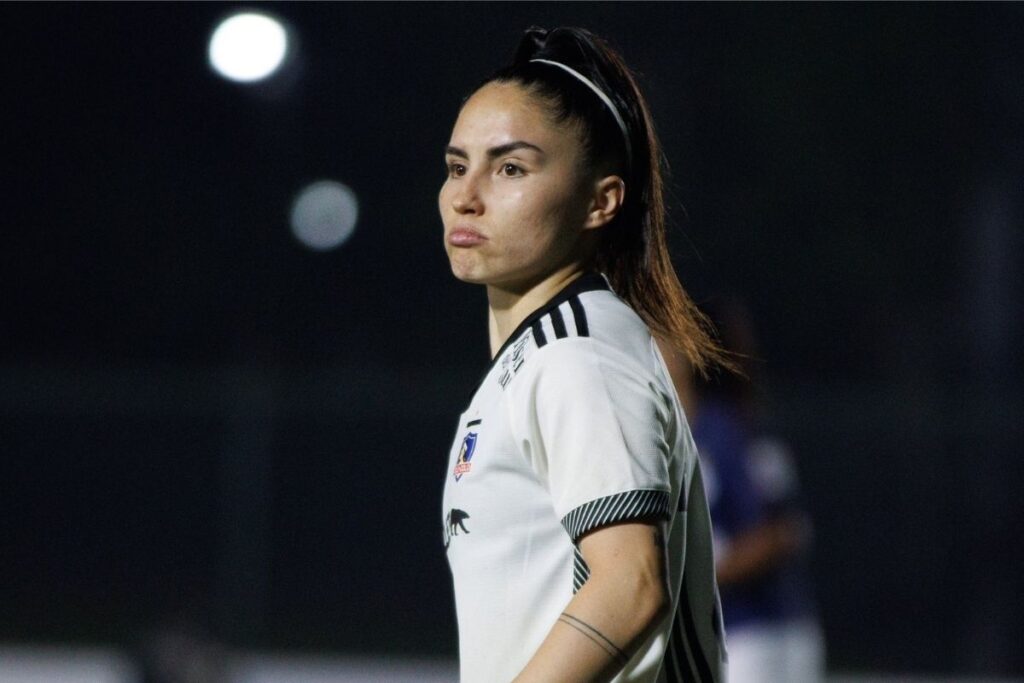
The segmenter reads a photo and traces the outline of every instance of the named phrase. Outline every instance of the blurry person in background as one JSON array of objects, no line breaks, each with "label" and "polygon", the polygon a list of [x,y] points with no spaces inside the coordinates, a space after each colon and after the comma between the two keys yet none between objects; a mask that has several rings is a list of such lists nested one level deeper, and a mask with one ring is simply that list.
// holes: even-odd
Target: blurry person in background
[{"label": "blurry person in background", "polygon": [[806,561],[811,539],[811,523],[802,505],[794,460],[785,441],[764,429],[763,383],[759,376],[757,344],[750,314],[743,304],[733,299],[708,310],[718,328],[723,346],[736,354],[746,376],[723,372],[712,380],[690,379],[685,363],[676,355],[669,367],[689,418],[701,462],[714,531],[716,572],[720,585],[731,683],[809,683],[824,680],[824,641],[816,615]]}]

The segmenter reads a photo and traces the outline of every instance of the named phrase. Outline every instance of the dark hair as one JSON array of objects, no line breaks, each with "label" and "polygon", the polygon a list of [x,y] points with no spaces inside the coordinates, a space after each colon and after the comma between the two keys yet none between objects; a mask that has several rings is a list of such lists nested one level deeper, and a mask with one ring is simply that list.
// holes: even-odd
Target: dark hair
[{"label": "dark hair", "polygon": [[[682,288],[672,264],[666,238],[666,212],[663,193],[665,163],[649,109],[635,79],[618,53],[599,37],[582,28],[562,27],[549,31],[534,26],[526,31],[509,63],[481,83],[509,82],[518,84],[547,103],[554,121],[578,125],[584,147],[584,163],[603,174],[618,174],[626,184],[626,200],[614,220],[602,228],[593,266],[607,276],[614,290],[640,315],[652,332],[683,352],[698,375],[706,375],[713,366],[735,369],[725,350],[716,342],[711,323]],[[606,104],[582,82],[559,67],[530,60],[544,59],[564,64],[586,77],[610,98],[624,121],[633,158],[629,159],[623,132]]]}]

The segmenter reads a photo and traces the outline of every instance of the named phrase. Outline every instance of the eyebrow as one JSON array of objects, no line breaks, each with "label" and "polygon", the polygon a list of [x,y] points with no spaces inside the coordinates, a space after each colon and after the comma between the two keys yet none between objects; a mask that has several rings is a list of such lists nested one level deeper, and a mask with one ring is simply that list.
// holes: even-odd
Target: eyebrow
[{"label": "eyebrow", "polygon": [[[544,155],[544,151],[539,147],[526,141],[518,140],[494,147],[487,150],[487,157],[492,160],[516,150],[521,149],[530,149]],[[446,154],[463,158],[468,159],[469,155],[463,150],[454,146],[448,145],[446,148]]]}]

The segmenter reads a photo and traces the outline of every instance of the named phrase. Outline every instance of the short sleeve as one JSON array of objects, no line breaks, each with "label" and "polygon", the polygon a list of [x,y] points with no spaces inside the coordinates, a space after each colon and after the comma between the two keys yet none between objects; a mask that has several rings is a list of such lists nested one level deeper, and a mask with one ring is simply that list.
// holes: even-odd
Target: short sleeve
[{"label": "short sleeve", "polygon": [[631,520],[670,517],[671,484],[669,475],[671,402],[652,375],[634,361],[590,338],[569,338],[545,346],[529,359],[525,373],[508,388],[516,393],[509,402],[513,432],[539,478],[547,485],[556,514],[574,542],[594,528]]}]

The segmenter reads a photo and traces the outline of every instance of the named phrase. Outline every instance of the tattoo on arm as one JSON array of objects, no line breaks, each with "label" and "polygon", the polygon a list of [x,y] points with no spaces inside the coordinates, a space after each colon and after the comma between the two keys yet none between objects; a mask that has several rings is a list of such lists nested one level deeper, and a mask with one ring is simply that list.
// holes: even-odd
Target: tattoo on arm
[{"label": "tattoo on arm", "polygon": [[587,637],[604,650],[612,657],[624,665],[629,659],[625,653],[595,628],[571,615],[563,612],[559,617],[558,620],[574,628]]}]

